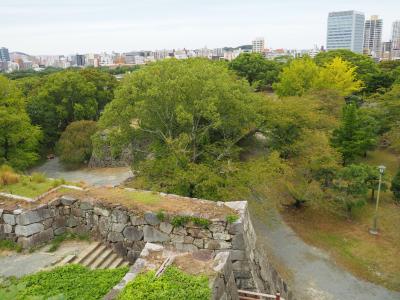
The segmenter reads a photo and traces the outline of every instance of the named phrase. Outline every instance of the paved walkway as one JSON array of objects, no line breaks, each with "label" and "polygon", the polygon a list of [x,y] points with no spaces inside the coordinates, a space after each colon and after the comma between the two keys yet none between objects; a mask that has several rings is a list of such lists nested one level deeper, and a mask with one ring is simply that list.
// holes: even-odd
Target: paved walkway
[{"label": "paved walkway", "polygon": [[25,275],[34,273],[43,269],[50,267],[61,260],[68,255],[73,254],[77,254],[91,245],[89,242],[83,241],[64,241],[61,245],[55,252],[51,253],[46,251],[50,246],[46,246],[32,253],[26,253],[26,254],[11,252],[7,254],[0,254],[0,275],[5,277],[12,276],[20,277]]},{"label": "paved walkway", "polygon": [[31,172],[38,172],[45,173],[48,177],[53,178],[64,178],[65,180],[78,182],[83,181],[89,184],[94,185],[117,185],[123,182],[127,179],[133,176],[132,172],[129,167],[106,168],[84,168],[76,170],[68,170],[60,163],[58,158],[53,158],[55,159],[48,160],[42,165],[31,170]]},{"label": "paved walkway", "polygon": [[332,261],[327,253],[309,245],[302,241],[289,226],[285,224],[278,214],[272,209],[261,215],[254,212],[254,205],[250,205],[250,209],[254,226],[258,236],[267,251],[271,251],[276,261],[291,273],[291,280],[290,284],[298,300],[375,300],[400,300],[400,293],[392,291],[380,286],[358,279],[348,272],[340,268]]}]

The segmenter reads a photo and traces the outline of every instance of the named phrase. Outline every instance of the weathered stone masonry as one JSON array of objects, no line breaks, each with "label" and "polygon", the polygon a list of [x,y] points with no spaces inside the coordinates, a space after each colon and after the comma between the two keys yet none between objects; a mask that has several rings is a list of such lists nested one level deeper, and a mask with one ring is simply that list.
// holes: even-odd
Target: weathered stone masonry
[{"label": "weathered stone masonry", "polygon": [[166,220],[162,221],[158,219],[155,212],[142,212],[130,210],[117,204],[113,205],[101,203],[92,199],[77,199],[67,196],[63,196],[48,203],[29,210],[18,209],[10,211],[0,209],[0,239],[8,239],[16,241],[24,248],[30,248],[44,243],[65,232],[88,233],[95,239],[101,241],[133,264],[137,258],[147,241],[162,245],[166,248],[170,247],[178,251],[193,252],[202,249],[214,250],[216,253],[229,251],[236,284],[240,289],[253,290],[270,293],[280,291],[285,299],[292,299],[289,289],[273,268],[256,247],[256,237],[245,201],[229,202],[223,204],[237,211],[240,216],[239,220],[231,224],[225,220],[213,219],[207,229],[189,223],[185,226],[175,227]]}]

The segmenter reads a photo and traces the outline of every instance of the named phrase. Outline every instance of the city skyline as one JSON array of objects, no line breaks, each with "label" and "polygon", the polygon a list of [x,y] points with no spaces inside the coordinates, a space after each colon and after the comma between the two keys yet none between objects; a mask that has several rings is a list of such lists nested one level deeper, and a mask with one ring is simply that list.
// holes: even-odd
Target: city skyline
[{"label": "city skyline", "polygon": [[284,3],[265,3],[259,0],[244,3],[235,0],[227,1],[214,1],[206,0],[201,3],[188,3],[178,0],[166,1],[156,0],[150,3],[117,0],[112,2],[99,0],[76,1],[51,1],[3,0],[0,6],[0,26],[1,46],[7,47],[12,51],[26,52],[33,55],[79,53],[110,51],[125,52],[144,49],[179,49],[186,48],[193,49],[205,47],[215,48],[248,44],[257,36],[264,37],[266,48],[308,49],[316,45],[326,45],[327,16],[330,11],[355,10],[363,12],[368,19],[371,15],[379,15],[383,20],[383,41],[389,40],[391,35],[391,24],[400,17],[400,3],[392,0],[381,0],[378,5],[375,1],[336,1],[332,4],[328,1],[299,1],[289,0]]}]

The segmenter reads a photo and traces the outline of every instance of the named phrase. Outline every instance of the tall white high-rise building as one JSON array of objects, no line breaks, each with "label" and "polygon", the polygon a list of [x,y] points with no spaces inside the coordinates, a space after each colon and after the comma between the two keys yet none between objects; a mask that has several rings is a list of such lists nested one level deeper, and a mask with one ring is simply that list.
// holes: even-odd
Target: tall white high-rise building
[{"label": "tall white high-rise building", "polygon": [[393,22],[392,29],[392,49],[399,50],[400,50],[400,20],[396,20],[398,21]]},{"label": "tall white high-rise building", "polygon": [[347,49],[357,53],[363,53],[364,31],[364,27],[365,17],[363,13],[354,11],[342,11],[338,12],[330,12],[328,16],[327,37],[327,50],[343,49]]},{"label": "tall white high-rise building", "polygon": [[372,57],[379,58],[381,53],[382,41],[382,36],[383,20],[376,15],[372,15],[370,19],[365,21],[364,42],[364,54],[371,55]]},{"label": "tall white high-rise building", "polygon": [[255,53],[263,53],[265,48],[265,42],[264,38],[258,37],[260,38],[255,38],[252,42],[252,52]]}]

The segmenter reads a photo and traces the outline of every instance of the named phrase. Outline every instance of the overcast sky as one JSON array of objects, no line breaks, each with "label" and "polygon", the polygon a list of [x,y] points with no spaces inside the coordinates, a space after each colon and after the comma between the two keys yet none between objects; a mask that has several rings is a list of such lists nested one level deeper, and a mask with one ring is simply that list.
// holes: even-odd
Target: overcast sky
[{"label": "overcast sky", "polygon": [[400,0],[251,0],[125,0],[0,0],[0,46],[8,47],[10,51],[20,51],[32,54],[64,54],[96,52],[113,50],[119,52],[144,49],[167,49],[234,46],[249,44],[254,37],[264,36],[268,48],[294,48],[301,49],[312,48],[314,44],[324,45],[328,12],[342,10],[357,10],[365,13],[366,17],[376,13],[384,19],[384,41],[390,38],[392,21],[400,18]]}]

